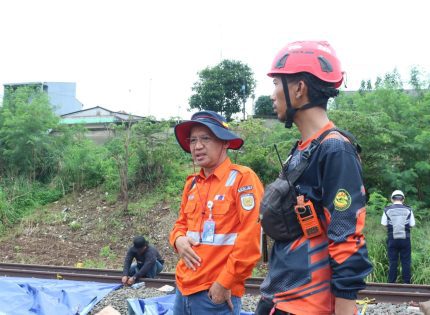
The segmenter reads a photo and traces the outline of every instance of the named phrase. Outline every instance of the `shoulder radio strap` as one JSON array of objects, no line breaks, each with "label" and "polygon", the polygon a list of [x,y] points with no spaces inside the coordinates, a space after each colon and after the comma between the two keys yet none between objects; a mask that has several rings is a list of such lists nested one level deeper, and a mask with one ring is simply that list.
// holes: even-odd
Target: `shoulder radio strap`
[{"label": "shoulder radio strap", "polygon": [[[297,166],[290,172],[286,174],[286,169],[283,170],[286,175],[287,180],[292,184],[294,184],[302,174],[308,166],[310,162],[310,159],[312,155],[316,150],[319,146],[324,138],[331,132],[336,131],[340,133],[348,139],[358,153],[361,153],[361,148],[352,134],[346,131],[336,128],[332,128],[325,131],[317,138],[312,141],[306,150],[302,154],[301,160]],[[291,157],[297,147],[297,143],[290,154]],[[285,166],[288,167],[288,165]]]},{"label": "shoulder radio strap", "polygon": [[[294,184],[308,166],[310,162],[310,158],[315,150],[317,149],[321,142],[328,134],[336,129],[332,128],[332,129],[327,130],[324,132],[317,138],[313,140],[312,141],[306,150],[303,152],[301,160],[297,166],[290,172],[286,173],[285,170],[287,180],[292,184]],[[291,157],[295,150],[294,151],[290,153]],[[296,145],[294,149],[297,147]]]}]

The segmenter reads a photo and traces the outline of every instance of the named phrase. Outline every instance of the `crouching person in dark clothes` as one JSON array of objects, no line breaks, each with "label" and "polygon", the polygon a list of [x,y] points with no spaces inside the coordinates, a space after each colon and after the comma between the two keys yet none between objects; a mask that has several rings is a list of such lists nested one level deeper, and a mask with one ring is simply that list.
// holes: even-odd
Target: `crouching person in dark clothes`
[{"label": "crouching person in dark clothes", "polygon": [[[130,247],[125,258],[124,264],[122,281],[123,285],[132,285],[140,278],[153,278],[161,272],[163,268],[164,261],[156,248],[148,244],[148,243],[143,236],[138,236],[134,238],[132,247]],[[135,258],[136,262],[132,263]]]}]

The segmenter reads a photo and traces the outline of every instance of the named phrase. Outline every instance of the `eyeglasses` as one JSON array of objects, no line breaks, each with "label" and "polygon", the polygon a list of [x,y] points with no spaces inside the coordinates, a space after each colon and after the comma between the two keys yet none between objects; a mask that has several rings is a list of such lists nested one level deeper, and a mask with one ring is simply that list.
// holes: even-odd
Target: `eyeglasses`
[{"label": "eyeglasses", "polygon": [[186,141],[190,146],[194,146],[196,145],[199,140],[201,144],[206,145],[210,143],[213,139],[212,137],[208,136],[202,136],[200,137],[191,137],[186,139]]}]

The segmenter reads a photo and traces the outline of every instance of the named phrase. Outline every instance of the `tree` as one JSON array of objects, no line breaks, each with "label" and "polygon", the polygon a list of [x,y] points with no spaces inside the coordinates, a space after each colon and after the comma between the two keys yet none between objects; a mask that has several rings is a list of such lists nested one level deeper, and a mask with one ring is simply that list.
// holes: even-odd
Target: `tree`
[{"label": "tree", "polygon": [[366,89],[366,84],[365,80],[361,80],[359,90],[358,90],[361,95],[365,93]]},{"label": "tree", "polygon": [[44,176],[46,170],[52,168],[52,154],[55,144],[55,137],[50,137],[50,130],[54,129],[58,124],[59,119],[53,112],[47,95],[35,87],[30,86],[6,90],[3,106],[0,111],[0,156],[3,172],[7,172],[11,176],[23,175],[32,180]]},{"label": "tree", "polygon": [[384,85],[385,88],[390,89],[401,89],[403,88],[403,84],[401,78],[401,77],[397,69],[396,68],[391,72],[386,73],[383,81]]},{"label": "tree", "polygon": [[375,81],[375,87],[376,89],[381,88],[382,80],[383,79],[379,76],[378,75]]},{"label": "tree", "polygon": [[417,66],[413,66],[410,71],[410,78],[409,83],[415,91],[418,97],[422,97],[423,95],[423,88],[426,84],[426,82],[422,80],[422,77],[423,75],[419,68]]},{"label": "tree", "polygon": [[253,94],[256,83],[253,77],[253,73],[249,66],[239,61],[229,60],[224,60],[213,68],[208,67],[198,73],[200,79],[194,83],[192,90],[196,93],[190,97],[189,102],[190,108],[202,110],[211,110],[222,114],[226,116],[227,120],[231,120],[231,116],[236,113],[240,112],[243,105],[249,97]]},{"label": "tree", "polygon": [[271,96],[260,96],[257,100],[255,104],[255,115],[264,116],[275,116],[275,114],[273,108],[273,103],[270,97]]},{"label": "tree", "polygon": [[[341,94],[336,101],[338,112],[331,112],[331,116],[338,126],[348,129],[354,133],[361,143],[364,150],[362,155],[365,181],[369,190],[388,196],[391,191],[400,187],[408,196],[408,203],[418,209],[425,209],[430,207],[430,203],[427,197],[430,193],[430,183],[428,179],[430,175],[430,163],[428,158],[430,154],[430,96],[430,92],[422,91],[422,97],[415,97],[419,91],[415,90],[415,93],[408,93],[402,90],[402,85],[398,71],[394,71],[385,75],[383,80],[379,78],[375,84],[376,89],[368,93],[361,94],[357,93],[351,95]],[[411,81],[416,89],[426,85],[414,69],[411,73]]]}]

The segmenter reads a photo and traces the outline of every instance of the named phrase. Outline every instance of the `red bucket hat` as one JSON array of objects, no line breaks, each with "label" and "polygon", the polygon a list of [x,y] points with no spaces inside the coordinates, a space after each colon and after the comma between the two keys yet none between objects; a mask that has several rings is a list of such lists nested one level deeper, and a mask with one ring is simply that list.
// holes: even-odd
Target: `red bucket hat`
[{"label": "red bucket hat", "polygon": [[178,142],[184,151],[190,153],[190,149],[189,145],[186,140],[190,136],[191,128],[198,124],[203,125],[209,128],[216,137],[221,140],[229,141],[229,149],[237,150],[241,148],[244,142],[241,138],[229,130],[227,122],[225,118],[217,113],[212,111],[201,111],[192,115],[191,120],[185,121],[175,126],[174,131]]}]

